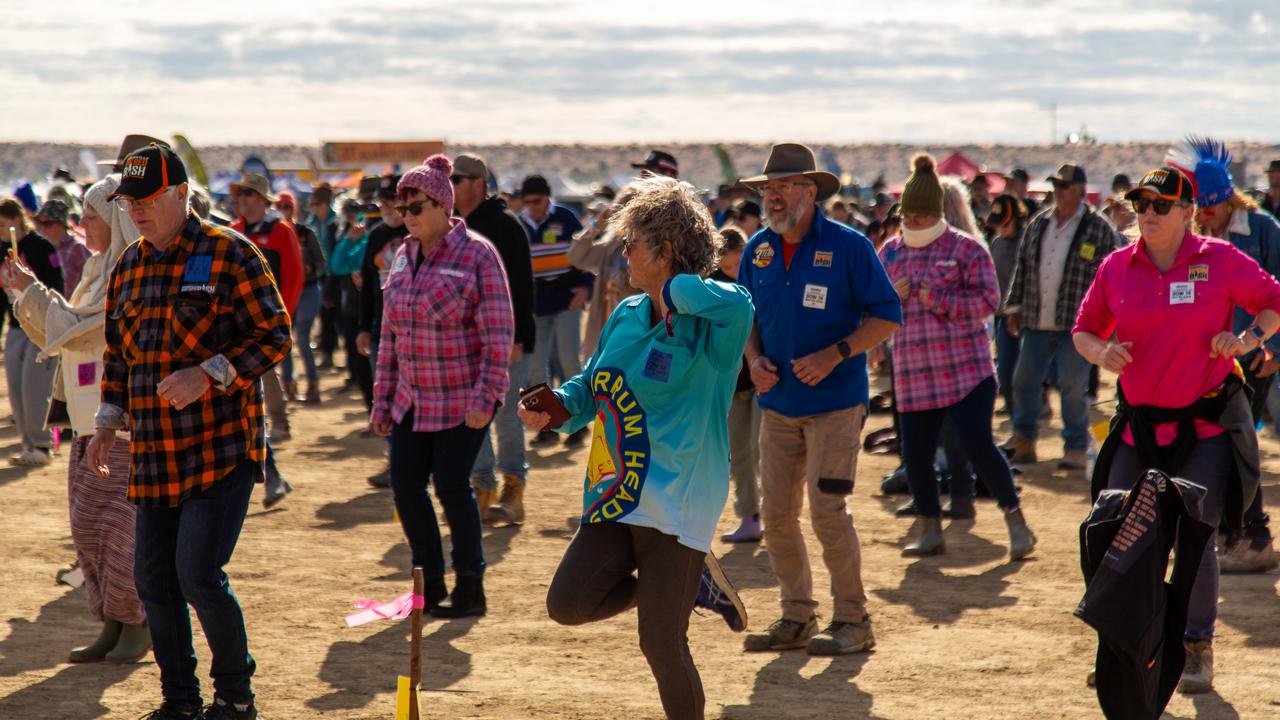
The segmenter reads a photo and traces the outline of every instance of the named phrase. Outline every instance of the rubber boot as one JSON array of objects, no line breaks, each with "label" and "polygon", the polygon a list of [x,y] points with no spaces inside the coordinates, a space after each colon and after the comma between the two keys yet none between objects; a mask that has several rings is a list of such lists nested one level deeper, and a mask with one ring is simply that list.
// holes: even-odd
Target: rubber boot
[{"label": "rubber boot", "polygon": [[70,651],[68,659],[71,663],[99,662],[104,660],[109,652],[115,647],[121,633],[122,623],[116,620],[107,619],[104,623],[97,639],[91,645],[75,648]]},{"label": "rubber boot", "polygon": [[497,491],[478,487],[473,483],[473,490],[476,500],[477,507],[483,524],[492,524],[494,517],[495,504],[497,501]]},{"label": "rubber boot", "polygon": [[503,479],[503,484],[498,504],[492,509],[493,527],[501,527],[523,524],[525,515],[523,497],[526,481],[513,474],[504,474]]},{"label": "rubber boot", "polygon": [[921,516],[919,520],[921,532],[917,539],[903,548],[902,555],[908,557],[920,557],[941,554],[945,552],[945,546],[940,517],[927,517]]},{"label": "rubber boot", "polygon": [[441,601],[431,613],[434,617],[447,619],[474,616],[482,616],[486,614],[486,602],[483,586],[483,576],[467,575],[459,575],[456,579],[455,587],[449,598]]},{"label": "rubber boot", "polygon": [[1037,542],[1036,536],[1027,525],[1024,517],[1020,508],[1005,512],[1005,519],[1010,535],[1010,561],[1020,560],[1031,554]]},{"label": "rubber boot", "polygon": [[113,650],[105,656],[108,662],[125,664],[137,662],[146,656],[152,645],[150,634],[146,623],[140,624],[123,624],[119,639]]}]

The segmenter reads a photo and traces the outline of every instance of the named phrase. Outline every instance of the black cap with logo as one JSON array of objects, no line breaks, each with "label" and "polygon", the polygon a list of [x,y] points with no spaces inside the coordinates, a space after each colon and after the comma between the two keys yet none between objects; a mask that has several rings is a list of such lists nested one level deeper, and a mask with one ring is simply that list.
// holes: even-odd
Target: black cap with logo
[{"label": "black cap with logo", "polygon": [[1126,200],[1133,200],[1139,198],[1143,190],[1154,191],[1159,198],[1169,200],[1184,202],[1192,202],[1194,198],[1194,191],[1193,182],[1175,167],[1165,166],[1150,171],[1144,175],[1136,186],[1124,195]]},{"label": "black cap with logo", "polygon": [[175,152],[167,146],[153,143],[128,155],[123,161],[121,170],[122,180],[116,191],[108,199],[127,197],[141,201],[150,200],[169,187],[184,184],[188,180],[184,164]]}]

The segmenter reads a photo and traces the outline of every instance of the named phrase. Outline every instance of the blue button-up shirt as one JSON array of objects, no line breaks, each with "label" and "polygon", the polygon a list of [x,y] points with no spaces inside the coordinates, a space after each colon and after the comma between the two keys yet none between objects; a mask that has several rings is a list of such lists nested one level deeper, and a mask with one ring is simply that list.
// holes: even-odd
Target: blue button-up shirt
[{"label": "blue button-up shirt", "polygon": [[783,240],[777,232],[765,228],[755,234],[745,248],[738,280],[752,294],[763,352],[778,368],[779,382],[758,400],[761,406],[792,418],[850,409],[869,400],[865,353],[852,356],[839,364],[818,386],[805,385],[794,374],[791,362],[832,345],[851,334],[869,316],[900,324],[903,320],[900,300],[870,241],[863,234],[827,218],[818,209],[811,228],[796,248],[789,269],[784,267]]}]

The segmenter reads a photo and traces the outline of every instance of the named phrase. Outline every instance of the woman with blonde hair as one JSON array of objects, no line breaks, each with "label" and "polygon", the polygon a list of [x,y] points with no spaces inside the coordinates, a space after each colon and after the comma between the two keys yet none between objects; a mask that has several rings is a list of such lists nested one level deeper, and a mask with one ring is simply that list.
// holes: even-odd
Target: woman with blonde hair
[{"label": "woman with blonde hair", "polygon": [[106,339],[104,329],[105,305],[112,270],[120,254],[139,234],[127,212],[108,198],[119,185],[120,176],[112,174],[86,191],[82,222],[92,256],[86,260],[79,283],[67,297],[36,278],[24,264],[7,261],[11,290],[15,293],[14,311],[29,339],[41,348],[40,358],[51,365],[56,355],[59,367],[54,382],[54,398],[65,401],[71,427],[79,435],[69,449],[68,492],[71,531],[79,567],[83,573],[90,611],[104,625],[97,641],[70,651],[70,662],[134,662],[144,657],[151,645],[145,613],[135,586],[133,572],[136,509],[127,496],[130,473],[130,443],[117,441],[107,456],[110,473],[103,478],[86,460],[86,448],[94,433]]}]

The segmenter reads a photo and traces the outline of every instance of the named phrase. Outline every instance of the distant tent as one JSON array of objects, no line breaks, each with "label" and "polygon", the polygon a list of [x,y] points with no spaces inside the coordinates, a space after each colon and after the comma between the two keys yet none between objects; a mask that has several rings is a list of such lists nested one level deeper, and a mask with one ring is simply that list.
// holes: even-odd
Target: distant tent
[{"label": "distant tent", "polygon": [[936,165],[938,174],[944,176],[948,175],[960,177],[967,182],[971,181],[976,175],[982,172],[982,168],[957,150]]}]

